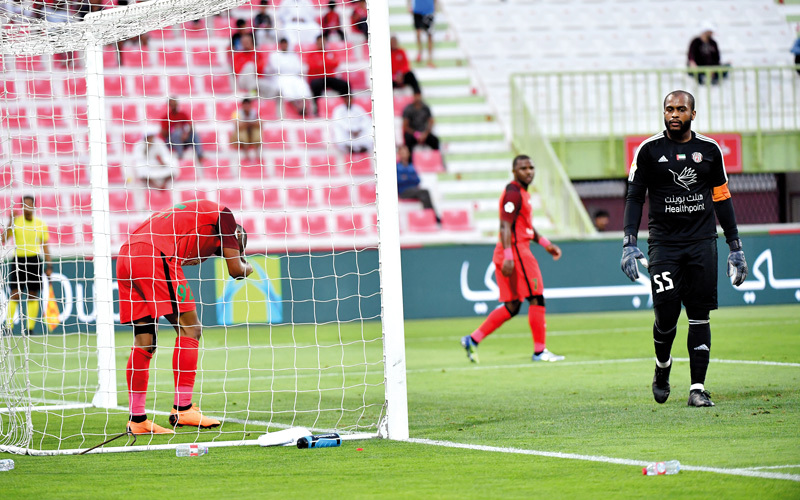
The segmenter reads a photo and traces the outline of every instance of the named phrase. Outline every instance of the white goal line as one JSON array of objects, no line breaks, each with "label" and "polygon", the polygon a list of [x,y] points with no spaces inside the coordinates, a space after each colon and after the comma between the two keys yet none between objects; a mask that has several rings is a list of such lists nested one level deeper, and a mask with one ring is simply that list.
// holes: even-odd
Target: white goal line
[{"label": "white goal line", "polygon": [[[426,445],[482,451],[512,454],[530,455],[554,458],[576,460],[643,467],[653,462],[638,460],[558,452],[554,452],[504,447],[469,444],[427,439],[409,438],[407,442]],[[800,482],[800,474],[792,474],[776,472],[767,472],[750,468],[724,468],[688,465],[681,464],[680,469],[685,471],[709,472],[721,474],[769,479],[779,479]]]}]

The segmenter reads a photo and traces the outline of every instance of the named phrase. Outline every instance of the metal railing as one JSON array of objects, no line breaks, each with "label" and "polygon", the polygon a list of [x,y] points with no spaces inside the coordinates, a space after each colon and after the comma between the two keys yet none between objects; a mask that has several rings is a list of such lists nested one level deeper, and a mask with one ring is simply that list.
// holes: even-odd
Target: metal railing
[{"label": "metal railing", "polygon": [[609,154],[613,154],[612,142],[627,135],[648,135],[663,129],[663,98],[671,91],[678,89],[689,91],[695,96],[697,115],[693,129],[706,133],[723,132],[751,133],[756,137],[756,160],[761,163],[763,156],[763,135],[771,132],[800,131],[800,66],[760,67],[727,67],[714,67],[667,69],[645,69],[515,74],[511,76],[512,114],[518,114],[524,108],[535,120],[541,133],[554,143],[562,159],[567,139],[608,137]]}]

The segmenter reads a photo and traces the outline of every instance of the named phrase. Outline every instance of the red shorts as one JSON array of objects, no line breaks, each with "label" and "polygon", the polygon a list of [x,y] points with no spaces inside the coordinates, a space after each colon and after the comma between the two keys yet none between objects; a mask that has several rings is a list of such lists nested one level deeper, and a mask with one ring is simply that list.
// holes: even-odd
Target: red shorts
[{"label": "red shorts", "polygon": [[504,276],[501,271],[504,258],[504,249],[498,244],[495,249],[493,259],[496,269],[495,273],[500,295],[500,302],[521,301],[535,295],[543,295],[544,288],[540,270],[537,261],[531,251],[528,243],[511,247],[514,254],[514,271],[510,277]]},{"label": "red shorts", "polygon": [[180,265],[176,259],[165,257],[161,252],[149,245],[141,244],[124,245],[117,260],[117,279],[119,288],[120,318],[121,323],[129,323],[142,318],[151,317],[155,319],[168,314],[176,314],[196,310],[194,299]]}]

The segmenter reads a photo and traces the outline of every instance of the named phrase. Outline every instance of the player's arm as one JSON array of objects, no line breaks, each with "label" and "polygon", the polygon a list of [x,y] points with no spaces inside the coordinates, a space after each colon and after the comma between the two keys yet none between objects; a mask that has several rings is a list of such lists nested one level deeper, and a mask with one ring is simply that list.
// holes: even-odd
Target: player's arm
[{"label": "player's arm", "polygon": [[49,248],[49,244],[45,241],[42,245],[43,252],[45,265],[45,274],[49,277],[52,273],[53,268],[51,254]]},{"label": "player's arm", "polygon": [[500,242],[504,250],[504,259],[501,267],[501,271],[504,276],[510,276],[514,272],[513,235],[513,225],[519,213],[522,203],[522,197],[518,187],[510,183],[506,189],[503,196],[500,212]]},{"label": "player's arm", "polygon": [[504,258],[501,271],[504,276],[510,276],[513,274],[515,265],[514,262],[511,234],[512,236],[512,224],[506,220],[501,219],[500,224],[500,240],[504,250]]},{"label": "player's arm", "polygon": [[713,205],[719,222],[724,234],[730,250],[728,258],[728,264],[727,275],[731,277],[731,281],[734,286],[738,286],[742,284],[746,278],[748,271],[747,265],[742,247],[742,243],[739,237],[735,214],[730,193],[726,182],[723,184],[712,189],[712,193]]},{"label": "player's arm", "polygon": [[624,214],[624,228],[623,251],[621,261],[621,270],[634,282],[639,276],[636,261],[640,259],[644,259],[644,255],[638,247],[637,240],[647,189],[646,185],[641,178],[643,174],[638,167],[642,146],[636,152],[635,157],[630,169]]},{"label": "player's arm", "polygon": [[253,271],[252,265],[248,262],[245,259],[238,249],[230,248],[223,248],[222,254],[225,260],[229,275],[235,279],[242,279],[250,275]]},{"label": "player's arm", "polygon": [[2,238],[2,242],[3,246],[10,238],[13,230],[12,225],[13,227],[13,215],[9,214],[8,224],[7,225],[0,236]]},{"label": "player's arm", "polygon": [[544,247],[547,252],[552,255],[554,260],[558,260],[562,255],[561,248],[551,242],[534,228],[534,241]]},{"label": "player's arm", "polygon": [[247,240],[246,233],[243,227],[238,225],[235,220],[231,211],[224,206],[221,211],[218,224],[221,237],[222,256],[225,260],[229,275],[235,279],[242,279],[253,273],[253,268],[251,264],[247,262],[244,256]]}]

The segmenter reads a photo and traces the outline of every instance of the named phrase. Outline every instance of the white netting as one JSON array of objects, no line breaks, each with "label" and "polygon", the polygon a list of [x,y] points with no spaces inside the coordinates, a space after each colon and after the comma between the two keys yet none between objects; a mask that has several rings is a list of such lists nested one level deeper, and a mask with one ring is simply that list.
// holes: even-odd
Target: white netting
[{"label": "white netting", "polygon": [[[55,301],[41,300],[41,316],[28,333],[25,300],[19,302],[16,324],[3,337],[2,383],[30,384],[30,392],[0,410],[5,437],[10,416],[22,397],[31,405],[32,441],[20,434],[12,444],[36,450],[68,450],[88,447],[124,430],[128,414],[125,369],[133,337],[129,327],[117,325],[114,343],[118,407],[106,409],[92,406],[99,380],[95,312],[109,297],[93,297],[93,239],[107,237],[92,223],[92,196],[109,196],[110,243],[115,255],[132,230],[152,214],[191,199],[210,199],[230,208],[249,233],[248,253],[257,273],[243,283],[229,280],[220,260],[184,268],[205,329],[201,342],[194,402],[224,424],[215,430],[182,431],[175,437],[140,437],[137,444],[163,444],[197,440],[245,440],[265,431],[295,425],[346,432],[376,432],[385,411],[382,327],[381,314],[369,50],[359,17],[366,12],[363,2],[306,3],[302,0],[249,4],[208,17],[198,16],[220,7],[218,2],[196,2],[171,12],[178,2],[156,0],[97,14],[63,28],[56,43],[50,37],[50,24],[26,16],[26,10],[9,14],[16,24],[5,31],[0,47],[6,54],[3,59],[0,153],[0,210],[4,227],[11,208],[18,215],[23,194],[35,196],[35,216],[47,223],[55,266],[40,295],[47,296],[52,285]],[[117,42],[103,47],[103,70],[108,192],[90,186],[85,59],[81,49],[92,37]],[[146,407],[149,417],[164,426],[173,403],[173,329],[162,321],[151,369]],[[58,317],[52,330],[44,323],[48,307]],[[57,51],[26,47],[42,39]],[[115,36],[105,32],[106,22],[115,25]],[[242,42],[252,32],[255,45]],[[163,19],[186,21],[173,26]],[[20,366],[29,366],[20,379]]]}]

